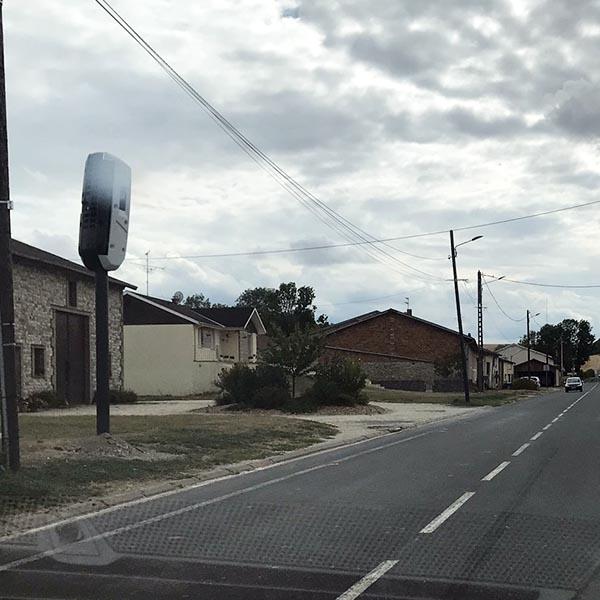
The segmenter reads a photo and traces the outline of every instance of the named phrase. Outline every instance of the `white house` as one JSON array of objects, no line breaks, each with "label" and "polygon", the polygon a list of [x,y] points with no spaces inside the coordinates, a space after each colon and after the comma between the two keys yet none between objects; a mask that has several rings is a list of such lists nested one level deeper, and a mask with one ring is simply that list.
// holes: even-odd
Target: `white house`
[{"label": "white house", "polygon": [[542,385],[550,387],[560,385],[560,367],[555,364],[553,357],[544,353],[531,349],[530,354],[531,363],[528,365],[528,351],[527,347],[516,344],[509,344],[496,347],[494,351],[515,364],[514,369],[514,378],[528,376],[528,374],[539,377]]},{"label": "white house", "polygon": [[124,387],[142,395],[190,395],[214,390],[216,378],[222,369],[231,367],[235,363],[256,363],[257,345],[257,336],[265,334],[265,328],[257,311],[247,307],[201,309],[195,310],[165,300],[127,291],[124,295],[123,306],[124,338]]}]

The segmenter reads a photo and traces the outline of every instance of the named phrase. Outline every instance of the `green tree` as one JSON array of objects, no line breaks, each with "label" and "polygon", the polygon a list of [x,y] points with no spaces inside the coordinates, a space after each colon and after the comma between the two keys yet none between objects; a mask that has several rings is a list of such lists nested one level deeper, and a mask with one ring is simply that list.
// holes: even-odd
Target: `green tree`
[{"label": "green tree", "polygon": [[174,295],[171,300],[174,304],[180,304],[189,308],[193,310],[197,310],[209,308],[225,308],[229,306],[227,304],[217,303],[212,303],[209,298],[200,292],[189,296],[182,302],[177,299]]},{"label": "green tree", "polygon": [[[561,339],[563,348],[563,364],[565,369],[578,371],[587,360],[593,351],[595,340],[589,320],[566,319],[556,325],[546,324],[537,331],[531,331],[531,348],[547,354],[553,358],[558,365],[560,358]],[[527,343],[526,335],[519,342],[526,347]]]},{"label": "green tree", "polygon": [[262,353],[262,363],[282,368],[290,378],[293,399],[295,397],[296,381],[298,377],[308,372],[317,360],[321,352],[322,346],[321,336],[316,328],[301,327],[298,323],[289,333],[280,328],[275,327],[272,332],[269,346]]},{"label": "green tree", "polygon": [[309,328],[316,325],[323,326],[328,325],[327,315],[316,317],[315,294],[314,289],[309,286],[298,287],[294,282],[280,283],[279,289],[260,287],[245,290],[237,299],[236,306],[249,306],[257,309],[266,328],[269,333],[277,328],[286,333],[291,333],[298,326],[302,328]]}]

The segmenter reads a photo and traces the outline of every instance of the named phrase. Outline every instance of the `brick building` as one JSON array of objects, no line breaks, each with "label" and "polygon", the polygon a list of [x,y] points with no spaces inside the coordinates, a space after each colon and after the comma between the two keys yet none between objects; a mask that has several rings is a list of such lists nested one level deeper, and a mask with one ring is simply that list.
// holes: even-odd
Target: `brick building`
[{"label": "brick building", "polygon": [[[420,390],[461,388],[460,378],[440,375],[438,365],[457,363],[460,359],[460,335],[455,331],[412,315],[412,311],[404,313],[391,308],[385,311],[373,311],[331,326],[325,330],[325,357],[353,358],[361,362],[364,370],[372,381],[390,387]],[[470,336],[464,335],[468,350],[468,368],[469,378],[472,382],[476,381],[477,348],[475,340]]]},{"label": "brick building", "polygon": [[[13,239],[11,245],[13,261],[15,319],[17,394],[24,398],[33,392],[51,389],[70,403],[90,403],[95,385],[95,292],[94,275],[83,266]],[[123,312],[122,295],[124,287],[134,287],[113,278],[109,278],[109,342],[111,377],[111,388],[121,388],[123,380]]]}]

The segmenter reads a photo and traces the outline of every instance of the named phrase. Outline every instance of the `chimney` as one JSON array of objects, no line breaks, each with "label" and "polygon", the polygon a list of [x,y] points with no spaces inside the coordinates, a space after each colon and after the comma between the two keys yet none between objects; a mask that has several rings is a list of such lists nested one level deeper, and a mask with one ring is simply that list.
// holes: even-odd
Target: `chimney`
[{"label": "chimney", "polygon": [[412,316],[412,310],[411,308],[407,308],[406,313],[408,316]]}]

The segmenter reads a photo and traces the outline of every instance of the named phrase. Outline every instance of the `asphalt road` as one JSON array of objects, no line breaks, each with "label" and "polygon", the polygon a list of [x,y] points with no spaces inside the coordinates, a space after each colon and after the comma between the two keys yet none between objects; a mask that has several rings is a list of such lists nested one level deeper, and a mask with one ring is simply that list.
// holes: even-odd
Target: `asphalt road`
[{"label": "asphalt road", "polygon": [[357,598],[560,600],[570,598],[583,600],[600,599],[600,387],[588,386],[584,394],[555,392],[465,418],[401,432],[218,481],[1,542],[0,547],[0,598],[126,599],[297,599],[350,600]]}]

